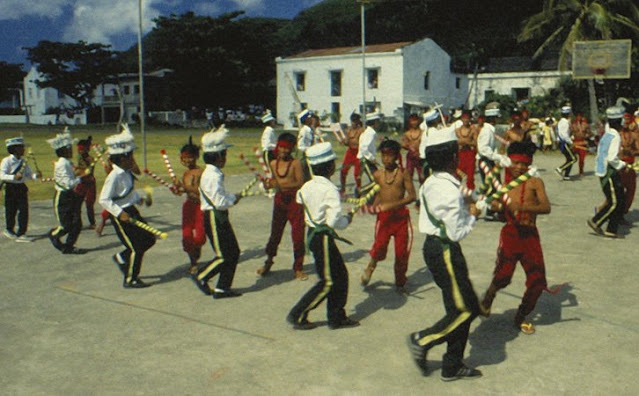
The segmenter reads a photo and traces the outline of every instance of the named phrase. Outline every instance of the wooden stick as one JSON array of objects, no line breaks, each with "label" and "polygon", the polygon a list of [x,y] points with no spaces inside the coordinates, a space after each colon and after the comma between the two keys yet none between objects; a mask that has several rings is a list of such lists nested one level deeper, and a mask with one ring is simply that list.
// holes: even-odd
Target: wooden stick
[{"label": "wooden stick", "polygon": [[170,184],[163,180],[161,177],[147,169],[144,169],[144,173],[149,176],[156,181],[168,188],[172,191],[175,191],[176,187],[172,184]]},{"label": "wooden stick", "polygon": [[258,147],[254,147],[254,152],[261,167],[266,177],[267,178],[271,178],[271,172],[269,167],[266,163],[263,156],[261,151]]},{"label": "wooden stick", "polygon": [[260,181],[264,181],[265,177],[259,173],[259,171],[254,167],[253,167],[243,153],[239,153],[239,157],[245,165]]},{"label": "wooden stick", "polygon": [[170,161],[165,149],[161,149],[160,152],[162,156],[170,177],[174,185],[178,186],[178,183],[176,175],[173,169]]},{"label": "wooden stick", "polygon": [[155,228],[154,228],[147,224],[136,219],[131,219],[130,223],[140,228],[149,232],[154,235],[159,237],[161,239],[166,239],[168,235],[166,232],[163,232]]}]

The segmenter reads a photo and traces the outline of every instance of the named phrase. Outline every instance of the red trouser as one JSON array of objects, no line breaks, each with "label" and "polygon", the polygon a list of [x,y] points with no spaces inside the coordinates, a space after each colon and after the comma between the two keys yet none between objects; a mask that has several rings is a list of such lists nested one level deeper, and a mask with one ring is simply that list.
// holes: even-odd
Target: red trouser
[{"label": "red trouser", "polygon": [[356,184],[357,189],[360,189],[361,185],[360,170],[360,162],[357,157],[358,149],[347,148],[343,159],[342,168],[340,172],[341,188],[345,187],[346,180],[349,168],[352,166],[354,167],[354,176]]},{"label": "red trouser", "polygon": [[404,286],[406,282],[406,275],[410,251],[412,243],[412,226],[410,222],[409,210],[405,207],[394,209],[394,210],[378,213],[375,229],[375,237],[373,246],[369,253],[372,259],[379,261],[386,259],[387,249],[391,236],[394,236],[395,261],[394,268],[396,286]]},{"label": "red trouser", "polygon": [[420,184],[424,182],[424,177],[423,172],[421,166],[421,160],[419,156],[419,153],[408,150],[406,154],[406,171],[411,179],[412,181],[413,174],[415,170],[418,175],[418,179]]},{"label": "red trouser", "polygon": [[625,203],[624,214],[627,214],[633,202],[634,197],[636,189],[636,173],[631,166],[634,162],[634,157],[626,157],[621,159],[627,163],[627,167],[619,172],[621,183],[624,189]]},{"label": "red trouser", "polygon": [[200,203],[191,201],[187,199],[183,204],[182,211],[182,245],[185,252],[191,256],[199,257],[200,249],[206,242],[206,235],[204,230],[203,217],[200,207]]},{"label": "red trouser", "polygon": [[304,234],[304,227],[303,206],[295,201],[296,191],[277,192],[274,198],[273,210],[271,228],[271,234],[265,250],[268,257],[275,257],[277,254],[277,250],[283,234],[287,221],[291,223],[291,235],[293,243],[294,257],[293,269],[296,271],[302,271],[304,255],[305,255]]},{"label": "red trouser", "polygon": [[459,161],[458,164],[458,169],[466,175],[466,183],[467,187],[471,190],[475,189],[474,177],[475,169],[475,159],[476,153],[474,149],[467,149],[460,149],[458,152]]},{"label": "red trouser", "polygon": [[96,199],[96,182],[95,177],[91,176],[89,177],[85,177],[82,182],[77,184],[74,190],[76,193],[82,197],[85,203],[88,220],[91,225],[95,225],[95,217],[94,206]]},{"label": "red trouser", "polygon": [[573,150],[578,157],[579,174],[583,176],[584,170],[584,166],[585,158],[587,154],[587,151],[583,149],[574,147],[577,145],[582,146],[588,145],[586,144],[588,143],[584,140],[579,139],[575,139],[573,143]]},{"label": "red trouser", "polygon": [[526,289],[518,312],[525,317],[533,310],[540,295],[547,286],[545,275],[544,260],[537,228],[533,226],[519,226],[509,223],[504,225],[501,231],[496,263],[492,282],[498,290],[506,287],[511,281],[518,260],[526,273]]}]

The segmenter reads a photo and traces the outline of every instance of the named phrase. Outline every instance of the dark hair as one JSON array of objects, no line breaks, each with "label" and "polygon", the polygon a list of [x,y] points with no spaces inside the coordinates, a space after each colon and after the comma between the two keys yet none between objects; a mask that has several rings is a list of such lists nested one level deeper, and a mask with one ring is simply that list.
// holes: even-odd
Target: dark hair
[{"label": "dark hair", "polygon": [[297,138],[296,136],[292,134],[287,132],[282,132],[278,137],[278,142],[281,141],[293,144],[296,144],[297,142]]},{"label": "dark hair", "polygon": [[520,142],[511,142],[508,147],[507,154],[521,154],[529,156],[532,158],[537,148],[535,144],[530,141],[524,141]]},{"label": "dark hair", "polygon": [[16,154],[16,150],[19,146],[23,146],[24,148],[24,145],[12,145],[8,147],[7,148],[7,152],[14,155]]},{"label": "dark hair", "polygon": [[79,146],[90,146],[92,142],[92,136],[90,135],[85,139],[79,140],[77,144]]},{"label": "dark hair", "polygon": [[120,167],[121,165],[122,160],[123,160],[131,156],[131,152],[127,153],[117,154],[113,154],[109,155],[109,160],[116,165]]},{"label": "dark hair", "polygon": [[617,119],[609,119],[607,120],[611,128],[613,128],[617,130],[620,130],[622,127],[622,123],[623,119],[621,118]]},{"label": "dark hair", "polygon": [[68,146],[63,146],[65,147],[61,147],[55,150],[56,155],[59,157],[63,157],[65,153],[68,149]]},{"label": "dark hair", "polygon": [[374,124],[376,120],[377,121],[381,119],[378,118],[375,118],[371,120],[367,119],[366,121],[366,125],[369,126]]},{"label": "dark hair", "polygon": [[182,153],[187,153],[193,155],[191,156],[199,157],[199,148],[198,146],[193,144],[192,140],[192,136],[189,136],[189,138],[188,143],[183,146],[180,151]]},{"label": "dark hair", "polygon": [[335,164],[334,160],[330,160],[330,161],[325,162],[315,165],[311,165],[311,170],[312,168],[313,175],[328,177],[329,177],[331,172],[334,170]]},{"label": "dark hair", "polygon": [[214,165],[226,152],[226,150],[224,150],[220,152],[204,152],[202,156],[203,162],[207,164]]},{"label": "dark hair", "polygon": [[379,151],[388,150],[398,153],[401,151],[401,145],[397,141],[390,139],[386,137],[380,144],[378,148]]},{"label": "dark hair", "polygon": [[457,153],[458,147],[457,141],[450,141],[442,144],[426,147],[425,152],[426,157],[429,167],[434,171],[440,171],[445,170],[451,163]]}]

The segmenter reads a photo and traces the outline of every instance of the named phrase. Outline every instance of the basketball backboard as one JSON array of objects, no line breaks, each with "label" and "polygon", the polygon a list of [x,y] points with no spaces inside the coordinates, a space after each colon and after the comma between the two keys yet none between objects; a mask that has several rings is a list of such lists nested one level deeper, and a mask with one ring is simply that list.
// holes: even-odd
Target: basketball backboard
[{"label": "basketball backboard", "polygon": [[621,40],[610,40],[578,41],[573,43],[572,64],[573,79],[589,79],[594,78],[598,80],[605,79],[626,79],[630,78],[631,63],[631,48],[632,44],[630,39],[625,39]]}]

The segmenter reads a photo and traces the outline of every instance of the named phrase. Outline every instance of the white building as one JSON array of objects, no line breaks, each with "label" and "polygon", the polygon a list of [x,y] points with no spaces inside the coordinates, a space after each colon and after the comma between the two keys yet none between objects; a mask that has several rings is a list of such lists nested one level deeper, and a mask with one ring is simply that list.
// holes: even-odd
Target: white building
[{"label": "white building", "polygon": [[376,107],[387,116],[393,116],[402,122],[405,112],[424,108],[437,102],[445,107],[461,106],[467,98],[468,75],[451,72],[451,57],[431,39],[424,39],[419,41],[372,45],[366,46],[363,68],[361,47],[344,47],[306,51],[289,57],[276,59],[277,77],[277,121],[288,129],[294,126],[294,116],[302,106],[320,114],[331,114],[335,122],[348,123],[350,114],[354,111],[361,113],[364,94],[363,82],[366,82],[365,93],[367,112]]}]

